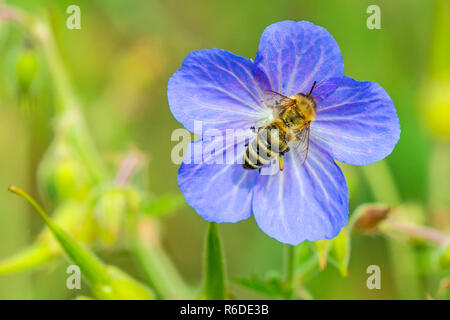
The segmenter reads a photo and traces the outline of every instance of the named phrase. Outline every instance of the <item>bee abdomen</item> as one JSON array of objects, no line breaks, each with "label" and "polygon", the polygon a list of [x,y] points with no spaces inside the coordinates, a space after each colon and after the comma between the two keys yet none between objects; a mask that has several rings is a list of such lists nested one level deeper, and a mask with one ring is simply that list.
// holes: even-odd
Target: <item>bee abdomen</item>
[{"label": "bee abdomen", "polygon": [[267,164],[270,163],[271,159],[279,154],[278,150],[272,150],[271,146],[276,142],[280,145],[284,143],[284,141],[277,141],[284,139],[280,139],[278,134],[274,134],[270,128],[265,128],[260,131],[258,135],[248,146],[244,154],[244,162],[243,167],[246,169],[258,169]]}]

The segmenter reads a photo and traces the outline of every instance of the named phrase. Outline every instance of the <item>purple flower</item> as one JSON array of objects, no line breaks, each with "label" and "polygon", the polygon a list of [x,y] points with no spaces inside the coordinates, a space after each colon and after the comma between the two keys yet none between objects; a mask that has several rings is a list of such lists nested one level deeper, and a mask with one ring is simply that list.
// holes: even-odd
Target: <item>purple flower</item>
[{"label": "purple flower", "polygon": [[[392,100],[382,87],[373,82],[355,80],[344,76],[344,65],[338,45],[331,35],[323,28],[306,21],[283,21],[271,25],[263,32],[256,57],[253,61],[224,50],[216,49],[194,51],[185,58],[181,67],[170,79],[168,85],[168,97],[170,108],[176,119],[190,131],[202,135],[201,139],[191,143],[190,151],[200,146],[203,151],[201,163],[193,162],[188,154],[179,170],[178,183],[187,201],[205,220],[219,223],[226,222],[235,222],[249,218],[253,214],[258,225],[265,233],[281,242],[295,245],[307,240],[312,241],[334,238],[348,221],[348,190],[344,176],[334,160],[355,165],[365,165],[381,160],[391,153],[400,136],[399,121]],[[271,121],[272,112],[263,102],[263,90],[271,90],[289,97],[299,92],[307,94],[315,81],[317,82],[312,95],[317,104],[316,117],[311,125],[309,151],[306,161],[303,165],[295,152],[291,151],[284,154],[284,170],[271,175],[262,175],[256,170],[246,170],[242,168],[243,144],[257,134],[247,129],[260,126]],[[244,129],[232,147],[205,136],[204,132],[211,130],[219,134],[229,129]],[[235,164],[220,164],[218,160],[230,148],[237,151]],[[194,121],[202,121],[203,135],[194,125]]]}]

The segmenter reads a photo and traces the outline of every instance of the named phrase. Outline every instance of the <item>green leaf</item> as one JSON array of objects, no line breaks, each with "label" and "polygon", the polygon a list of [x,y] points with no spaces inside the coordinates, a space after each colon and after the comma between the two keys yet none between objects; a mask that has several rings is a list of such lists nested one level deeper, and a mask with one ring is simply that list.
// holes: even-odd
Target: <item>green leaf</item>
[{"label": "green leaf", "polygon": [[318,240],[313,243],[319,258],[319,266],[322,271],[326,268],[328,256],[331,246],[331,240]]},{"label": "green leaf", "polygon": [[[11,256],[0,261],[0,275],[10,273],[28,270],[39,266],[46,263],[55,258],[61,256],[63,252],[61,247],[53,235],[49,228],[44,228],[38,237],[34,244],[16,253]],[[78,241],[85,243],[91,242],[96,235],[95,230],[95,226],[91,216],[84,205],[74,201],[66,201],[57,207],[54,211],[52,219],[54,223],[69,233],[76,237]]]},{"label": "green leaf", "polygon": [[350,258],[351,247],[350,244],[350,235],[347,228],[343,227],[337,237],[331,240],[332,244],[331,243],[330,256],[333,258],[337,265],[337,267],[341,273],[342,276],[347,276],[348,272],[348,266]]},{"label": "green leaf", "polygon": [[244,278],[238,279],[233,280],[233,282],[246,288],[270,297],[276,298],[280,298],[284,297],[286,293],[284,292],[281,277],[279,274],[272,274],[263,279],[258,276],[259,275],[254,275],[249,279]]},{"label": "green leaf", "polygon": [[84,276],[92,283],[104,283],[108,281],[109,277],[103,265],[96,257],[80,244],[69,234],[53,222],[41,207],[37,203],[34,199],[25,192],[17,187],[11,186],[8,190],[22,197],[30,203],[44,221],[65,252],[72,261],[79,266]]},{"label": "green leaf", "polygon": [[206,240],[204,272],[204,290],[205,298],[209,300],[224,300],[226,297],[226,289],[225,268],[221,242],[217,226],[215,223],[209,223]]},{"label": "green leaf", "polygon": [[12,186],[8,190],[20,196],[30,203],[44,221],[70,260],[80,268],[82,276],[89,282],[93,290],[95,297],[99,299],[151,299],[153,294],[144,286],[120,270],[114,267],[105,265],[88,249],[81,244],[73,237],[52,221],[47,214],[31,196],[19,188]]},{"label": "green leaf", "polygon": [[116,267],[107,265],[106,270],[110,279],[108,284],[96,283],[92,285],[92,288],[94,295],[97,299],[110,300],[149,300],[153,298],[153,294],[147,287],[143,285],[121,270]]}]

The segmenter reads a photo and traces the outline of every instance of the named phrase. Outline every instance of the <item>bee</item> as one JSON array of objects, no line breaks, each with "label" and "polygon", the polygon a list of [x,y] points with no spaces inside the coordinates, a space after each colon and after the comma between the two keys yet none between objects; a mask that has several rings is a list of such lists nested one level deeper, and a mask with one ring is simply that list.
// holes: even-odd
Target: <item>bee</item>
[{"label": "bee", "polygon": [[283,165],[282,156],[291,150],[295,150],[300,157],[301,165],[305,162],[307,157],[309,145],[309,138],[311,123],[315,118],[316,112],[316,102],[311,95],[316,83],[315,81],[308,94],[298,93],[291,97],[287,97],[271,90],[265,90],[263,93],[263,101],[269,108],[273,109],[274,115],[274,120],[267,124],[258,128],[256,137],[248,144],[244,155],[243,168],[249,170],[260,169],[265,165],[278,158],[280,170],[283,170]]}]

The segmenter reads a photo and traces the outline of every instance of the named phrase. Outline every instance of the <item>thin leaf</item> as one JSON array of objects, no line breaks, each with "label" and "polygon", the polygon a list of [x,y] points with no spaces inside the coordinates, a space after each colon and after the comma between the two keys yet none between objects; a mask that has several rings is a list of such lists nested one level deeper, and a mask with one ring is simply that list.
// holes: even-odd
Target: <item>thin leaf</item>
[{"label": "thin leaf", "polygon": [[81,244],[73,237],[52,221],[47,214],[31,196],[19,188],[12,186],[8,190],[20,196],[30,203],[46,224],[70,260],[80,268],[82,276],[90,283],[95,297],[99,299],[151,299],[152,297],[150,290],[132,278],[122,271],[114,267],[105,265],[88,249]]}]

